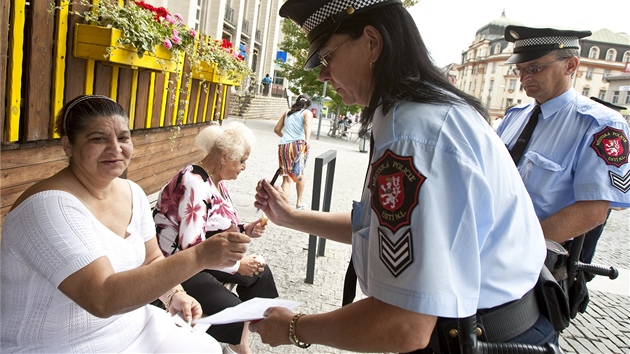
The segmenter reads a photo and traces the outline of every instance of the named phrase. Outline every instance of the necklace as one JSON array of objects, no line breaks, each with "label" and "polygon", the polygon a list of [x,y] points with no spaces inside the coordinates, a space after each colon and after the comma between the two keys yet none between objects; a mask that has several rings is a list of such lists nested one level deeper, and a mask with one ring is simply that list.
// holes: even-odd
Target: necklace
[{"label": "necklace", "polygon": [[200,160],[199,164],[204,170],[208,175],[212,181],[216,186],[217,182],[216,183],[213,177],[213,174],[209,172],[205,165],[204,166],[203,161]]}]

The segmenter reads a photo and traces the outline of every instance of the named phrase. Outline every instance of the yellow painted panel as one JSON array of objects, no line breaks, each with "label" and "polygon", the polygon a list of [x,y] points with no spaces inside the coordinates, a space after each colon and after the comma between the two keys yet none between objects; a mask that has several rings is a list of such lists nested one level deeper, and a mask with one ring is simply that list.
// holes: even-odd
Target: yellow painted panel
[{"label": "yellow painted panel", "polygon": [[145,122],[145,128],[151,128],[151,124],[153,112],[153,103],[155,95],[155,73],[152,72],[150,75],[150,85],[148,93],[147,107],[146,112],[147,110],[147,118]]},{"label": "yellow painted panel", "polygon": [[197,123],[198,117],[199,107],[201,104],[200,99],[202,88],[201,84],[197,86],[196,97],[195,101],[197,106],[193,107],[194,111],[193,118],[193,123]]},{"label": "yellow painted panel", "polygon": [[165,75],[164,86],[162,94],[161,108],[160,113],[160,127],[164,127],[165,125],[165,121],[166,107],[168,99],[169,92],[168,87],[169,87],[170,73],[166,73]]},{"label": "yellow painted panel", "polygon": [[118,85],[119,72],[120,68],[115,66],[112,68],[110,80],[110,97],[115,100],[117,99]]},{"label": "yellow painted panel", "polygon": [[[65,60],[67,48],[68,14],[68,0],[61,0],[59,5],[62,8],[58,10],[55,27],[54,42],[53,77],[52,107],[51,118],[52,125],[51,129],[54,133],[54,127],[56,123],[56,116],[63,106],[65,79],[65,68],[66,62]],[[58,134],[53,133],[53,138],[59,138]]]},{"label": "yellow painted panel", "polygon": [[95,61],[93,60],[87,60],[86,67],[85,85],[84,90],[84,94],[88,95],[92,95],[93,93],[94,84],[95,68]]},{"label": "yellow painted panel", "polygon": [[132,70],[131,89],[130,96],[129,119],[129,128],[133,130],[135,120],[136,112],[137,95],[138,85],[138,80],[139,74],[137,70]]},{"label": "yellow painted panel", "polygon": [[23,55],[23,46],[24,40],[23,36],[25,23],[25,16],[24,12],[25,4],[25,0],[14,0],[14,8],[12,15],[11,22],[13,25],[10,38],[7,88],[7,103],[6,116],[7,114],[6,124],[7,140],[11,142],[19,141],[19,125],[21,114],[21,86]]},{"label": "yellow painted panel", "polygon": [[[205,122],[207,121],[207,112],[208,106],[210,99],[210,94],[208,93],[209,94],[205,95],[204,105],[202,117],[202,121]],[[212,87],[208,87],[209,92],[211,91]],[[210,86],[209,83],[202,84]],[[201,90],[202,89],[200,85],[200,92]]]}]

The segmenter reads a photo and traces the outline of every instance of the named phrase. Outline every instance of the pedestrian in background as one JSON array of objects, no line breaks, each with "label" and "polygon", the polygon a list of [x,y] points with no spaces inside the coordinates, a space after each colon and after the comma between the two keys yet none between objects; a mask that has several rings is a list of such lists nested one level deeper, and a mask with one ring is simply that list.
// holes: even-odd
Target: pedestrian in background
[{"label": "pedestrian in background", "polygon": [[269,74],[265,74],[267,75],[262,79],[263,91],[263,96],[269,96],[270,92],[270,86],[272,82],[271,78],[270,78]]},{"label": "pedestrian in background", "polygon": [[[372,128],[370,160],[360,201],[354,201],[351,212],[294,211],[282,190],[261,179],[258,185],[255,205],[263,210],[275,224],[352,245],[352,264],[366,298],[329,312],[318,314],[295,314],[285,308],[270,308],[265,314],[265,319],[249,326],[267,343],[274,346],[292,343],[303,348],[313,343],[360,352],[408,352],[425,350],[433,333],[448,339],[448,318],[476,317],[489,325],[500,311],[511,321],[490,324],[480,338],[488,341],[538,344],[557,343],[557,334],[548,319],[540,313],[533,290],[541,272],[546,254],[544,238],[526,189],[504,145],[486,121],[487,113],[479,101],[454,87],[432,61],[412,17],[399,0],[378,0],[347,3],[335,0],[287,0],[280,10],[280,15],[296,22],[306,34],[310,44],[305,70],[321,66],[318,80],[329,82],[342,97],[345,105],[363,105],[361,134]],[[448,352],[448,348],[433,344],[425,351]]]},{"label": "pedestrian in background", "polygon": [[311,99],[306,94],[301,94],[296,99],[290,110],[282,114],[274,128],[274,132],[281,138],[278,149],[279,165],[282,170],[283,181],[281,186],[285,194],[289,196],[290,186],[293,181],[296,185],[297,198],[295,208],[301,210],[305,209],[305,205],[303,201],[303,195],[306,183],[304,173],[310,148],[309,144],[311,132],[311,123],[313,115],[309,109],[312,103]]}]

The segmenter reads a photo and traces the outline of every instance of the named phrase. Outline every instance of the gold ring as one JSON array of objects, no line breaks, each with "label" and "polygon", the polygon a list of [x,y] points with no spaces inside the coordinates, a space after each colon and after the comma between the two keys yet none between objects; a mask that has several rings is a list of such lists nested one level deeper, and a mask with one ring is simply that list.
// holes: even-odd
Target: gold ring
[{"label": "gold ring", "polygon": [[260,272],[256,271],[255,270],[254,275],[259,275],[259,273]]}]

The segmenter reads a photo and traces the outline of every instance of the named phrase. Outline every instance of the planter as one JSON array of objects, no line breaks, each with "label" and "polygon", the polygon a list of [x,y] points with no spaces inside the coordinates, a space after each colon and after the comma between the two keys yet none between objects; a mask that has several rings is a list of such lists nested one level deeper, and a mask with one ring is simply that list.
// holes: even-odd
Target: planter
[{"label": "planter", "polygon": [[233,86],[240,86],[240,82],[242,77],[232,80],[228,79],[228,75],[223,75],[218,72],[216,63],[206,62],[202,61],[199,65],[194,67],[192,71],[192,78],[215,83]]},{"label": "planter", "polygon": [[73,55],[78,58],[90,59],[115,65],[135,69],[141,68],[161,72],[181,72],[183,65],[183,52],[180,59],[173,56],[172,52],[161,45],[156,47],[156,55],[148,53],[139,58],[136,48],[130,45],[122,45],[118,44],[118,39],[123,37],[123,32],[117,29],[91,25],[81,24],[77,24],[75,29]]}]

